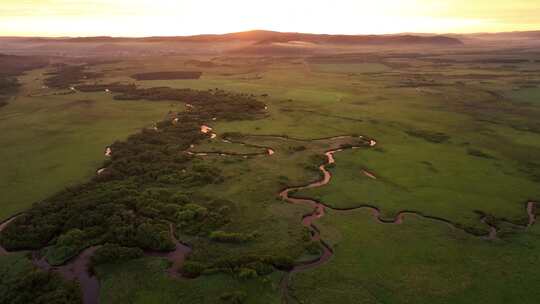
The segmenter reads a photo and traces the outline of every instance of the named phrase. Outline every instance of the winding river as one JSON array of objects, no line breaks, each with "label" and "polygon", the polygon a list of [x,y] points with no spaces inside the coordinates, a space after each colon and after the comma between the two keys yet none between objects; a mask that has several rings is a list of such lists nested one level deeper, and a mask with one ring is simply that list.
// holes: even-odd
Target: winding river
[{"label": "winding river", "polygon": [[[301,223],[311,231],[311,240],[320,242],[322,251],[317,258],[310,261],[298,263],[293,269],[286,273],[281,282],[282,297],[286,303],[290,299],[289,290],[289,282],[292,274],[317,267],[327,262],[334,255],[331,247],[321,239],[320,231],[313,223],[325,215],[326,208],[339,212],[344,212],[361,209],[370,209],[378,222],[382,224],[401,224],[406,216],[414,216],[444,223],[455,229],[458,229],[475,236],[479,236],[466,231],[450,221],[442,218],[425,215],[416,211],[401,211],[392,219],[383,218],[380,209],[375,206],[365,205],[347,209],[334,208],[312,199],[291,196],[296,191],[320,187],[328,184],[333,177],[326,167],[335,163],[334,154],[342,151],[345,149],[336,149],[325,152],[327,162],[318,167],[322,174],[321,179],[304,186],[286,188],[279,193],[279,197],[290,203],[304,205],[312,208],[312,212],[303,216]],[[94,246],[83,250],[80,254],[63,265],[54,267],[49,264],[44,257],[40,257],[37,251],[33,252],[32,259],[33,264],[43,270],[57,272],[65,279],[78,281],[82,290],[84,304],[99,304],[99,282],[96,276],[89,272],[88,267],[91,257],[100,246]],[[175,250],[168,252],[145,251],[145,255],[166,258],[171,262],[171,266],[166,272],[173,277],[179,277],[181,268],[186,258],[191,253],[191,248],[181,242],[175,237],[173,224],[169,224],[169,228],[171,237],[175,244]],[[211,154],[238,156],[273,155],[276,151],[269,147],[257,146],[255,147],[264,148],[264,152],[245,154],[241,154],[217,152],[203,152],[195,153],[186,151],[186,153],[199,156],[203,156]],[[521,225],[503,221],[522,228],[532,227],[536,220],[535,208],[537,208],[537,202],[529,201],[525,207],[528,217],[528,225]],[[480,220],[489,226],[489,233],[480,236],[481,238],[497,239],[497,228],[489,224],[485,215]],[[369,138],[364,146],[350,147],[346,149],[356,149],[366,147],[373,147],[378,143],[374,140]],[[18,215],[0,223],[0,233],[15,219]],[[370,178],[377,179],[376,174],[363,170],[364,175]],[[0,256],[10,253],[0,246]],[[288,140],[292,140],[291,138],[280,136],[265,136]],[[109,157],[112,153],[111,148],[107,146],[106,155]],[[203,133],[209,133],[212,128],[205,126]],[[325,139],[340,139],[348,136],[339,136]],[[227,142],[233,141],[223,139]]]},{"label": "winding river", "polygon": [[171,276],[176,278],[180,277],[180,271],[183,265],[185,260],[192,250],[190,247],[180,242],[176,237],[174,232],[174,228],[172,224],[170,224],[169,227],[171,238],[175,244],[175,247],[173,251],[166,252],[148,251],[144,253],[149,256],[165,258],[171,262],[171,266],[166,272]]},{"label": "winding river", "polygon": [[[319,229],[314,225],[314,221],[324,216],[326,208],[339,212],[344,212],[362,209],[372,209],[373,215],[378,222],[382,224],[402,224],[404,219],[407,215],[425,218],[434,221],[441,222],[448,225],[452,228],[461,230],[466,233],[474,236],[492,240],[497,239],[497,227],[496,227],[487,222],[487,216],[482,217],[481,221],[489,226],[489,232],[484,235],[476,235],[458,226],[454,223],[448,220],[442,218],[425,215],[416,211],[401,211],[392,219],[384,219],[381,214],[381,210],[375,206],[365,205],[353,208],[343,209],[333,208],[313,199],[294,197],[290,194],[300,190],[320,187],[328,184],[332,177],[331,173],[325,168],[329,165],[336,163],[334,153],[343,151],[345,149],[339,149],[326,152],[327,162],[319,167],[323,175],[321,179],[305,186],[287,188],[279,193],[280,198],[290,203],[306,205],[313,208],[313,212],[302,217],[302,225],[309,228],[311,232],[311,239],[314,241],[320,241],[322,248],[322,253],[317,259],[307,262],[300,263],[284,275],[280,284],[281,288],[282,298],[285,303],[289,303],[291,298],[289,291],[290,278],[295,273],[311,269],[319,266],[327,262],[333,255],[333,251],[328,244],[324,242],[321,238]],[[537,203],[530,200],[526,205],[526,210],[528,217],[528,223],[526,226],[513,223],[503,220],[502,221],[518,227],[525,228],[532,226],[536,220],[535,208]],[[363,173],[369,178],[376,179],[376,175],[363,169]],[[377,143],[374,139],[369,139],[369,147],[374,147]],[[347,149],[357,149],[362,147],[351,147]]]},{"label": "winding river", "polygon": [[90,259],[99,246],[94,246],[83,250],[80,254],[63,265],[59,266],[51,266],[48,262],[45,257],[40,257],[37,251],[33,252],[32,257],[32,261],[35,266],[45,271],[52,271],[58,273],[63,278],[70,281],[77,281],[80,285],[84,304],[95,304],[99,303],[99,282],[97,277],[92,273],[89,270]]},{"label": "winding river", "polygon": [[[75,257],[71,259],[64,264],[59,266],[51,266],[45,257],[41,256],[37,250],[32,252],[32,263],[38,268],[45,271],[51,271],[59,274],[64,279],[70,281],[75,281],[79,283],[82,293],[83,304],[99,304],[99,292],[100,288],[99,281],[95,274],[91,273],[89,267],[91,258],[95,252],[100,246],[92,246],[84,250]],[[144,255],[148,256],[165,258],[171,262],[171,267],[166,271],[170,276],[177,278],[180,276],[180,270],[186,258],[191,251],[190,247],[182,243],[175,237],[174,233],[173,224],[169,225],[171,237],[175,244],[175,250],[168,252],[146,251]],[[1,232],[18,216],[15,216],[0,224],[0,232]],[[11,253],[0,246],[0,257]]]}]

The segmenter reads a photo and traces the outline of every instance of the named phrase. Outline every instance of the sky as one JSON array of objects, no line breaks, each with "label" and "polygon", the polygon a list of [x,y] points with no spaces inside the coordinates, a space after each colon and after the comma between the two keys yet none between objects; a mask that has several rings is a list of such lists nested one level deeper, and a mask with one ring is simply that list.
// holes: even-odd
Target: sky
[{"label": "sky", "polygon": [[273,0],[269,1],[251,0],[0,0],[0,36],[127,36],[131,37],[188,35],[208,33],[223,33],[259,29],[294,32],[341,34],[383,34],[407,32],[436,33],[494,32],[524,30],[540,30],[540,0],[378,0]]}]

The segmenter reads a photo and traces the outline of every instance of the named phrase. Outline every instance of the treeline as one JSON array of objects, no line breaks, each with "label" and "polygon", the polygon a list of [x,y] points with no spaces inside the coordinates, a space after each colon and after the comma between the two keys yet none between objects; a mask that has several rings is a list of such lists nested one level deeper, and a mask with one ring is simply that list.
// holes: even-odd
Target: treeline
[{"label": "treeline", "polygon": [[120,93],[114,97],[117,100],[148,100],[153,101],[170,100],[183,102],[194,106],[195,110],[183,115],[188,117],[187,121],[205,121],[215,117],[227,120],[254,119],[259,114],[264,113],[265,104],[257,100],[253,94],[237,94],[218,89],[212,89],[204,91],[188,89],[177,89],[166,87],[157,87],[145,89],[138,88],[134,85],[128,85],[115,83],[106,85],[100,84],[76,86],[77,90],[85,92],[96,92],[108,90],[112,93]]},{"label": "treeline", "polygon": [[46,67],[49,63],[48,59],[44,57],[34,56],[22,56],[8,55],[0,54],[0,78],[7,76],[18,76],[22,74],[27,71],[40,68]]},{"label": "treeline", "polygon": [[294,266],[294,259],[287,256],[244,255],[239,256],[230,256],[219,259],[215,261],[210,261],[206,262],[190,260],[186,261],[181,271],[184,276],[189,277],[196,277],[203,274],[222,273],[226,273],[241,279],[249,279],[267,275],[273,272],[277,269],[285,271],[291,270]]},{"label": "treeline", "polygon": [[8,98],[0,96],[0,108],[1,108],[7,105],[8,104],[7,99]]},{"label": "treeline", "polygon": [[57,274],[53,272],[46,272],[38,270],[34,270],[27,273],[16,281],[6,286],[6,292],[0,295],[0,303],[19,304],[63,303],[66,304],[78,304],[82,303],[82,297],[77,285],[73,282],[66,282]]},{"label": "treeline", "polygon": [[26,71],[44,67],[49,64],[47,59],[39,57],[26,57],[0,54],[0,108],[8,104],[7,99],[7,95],[16,93],[20,85],[16,77],[22,74]]},{"label": "treeline", "polygon": [[15,77],[7,76],[3,76],[5,77],[0,77],[0,93],[2,94],[6,94],[11,93],[17,89],[20,85]]},{"label": "treeline", "polygon": [[449,135],[440,132],[436,132],[428,130],[406,130],[405,133],[406,133],[410,136],[420,138],[432,143],[442,143],[446,142],[451,139]]},{"label": "treeline", "polygon": [[144,252],[139,248],[127,247],[123,247],[116,244],[105,244],[97,249],[91,257],[90,262],[89,268],[94,271],[96,267],[100,265],[116,263],[139,258],[144,256]]},{"label": "treeline", "polygon": [[47,73],[49,77],[44,80],[45,85],[53,88],[62,89],[66,89],[80,83],[85,79],[92,79],[97,78],[101,76],[101,74],[86,71],[88,65],[77,65],[57,64],[54,71]]},{"label": "treeline", "polygon": [[198,71],[164,71],[160,72],[156,72],[140,73],[132,75],[131,78],[138,80],[169,80],[192,79],[198,79],[202,76],[202,72]]},{"label": "treeline", "polygon": [[5,304],[35,304],[52,303],[75,304],[82,304],[82,299],[77,283],[64,281],[59,274],[52,272],[46,272],[33,268],[29,261],[18,255],[3,257],[0,266],[0,303]]},{"label": "treeline", "polygon": [[[192,110],[177,114],[178,123],[172,123],[172,119],[157,124],[157,130],[145,129],[123,141],[111,145],[112,155],[102,166],[106,169],[87,183],[68,188],[41,202],[34,204],[32,208],[14,220],[0,235],[0,242],[7,250],[40,249],[46,247],[45,256],[54,264],[60,264],[90,246],[108,244],[95,259],[94,263],[136,256],[138,253],[118,248],[137,248],[156,251],[168,251],[175,249],[175,243],[170,234],[170,224],[176,227],[179,235],[189,235],[221,242],[242,242],[251,239],[256,235],[233,234],[222,232],[222,227],[230,222],[234,216],[235,202],[196,194],[198,186],[221,183],[224,179],[220,169],[208,165],[183,152],[192,144],[196,144],[209,135],[200,133],[200,126],[211,117],[228,118],[236,117],[253,118],[260,114],[265,105],[247,95],[233,94],[218,90],[207,91],[179,90],[166,88],[148,89],[138,89],[132,86],[111,86],[111,90],[124,92],[133,98],[153,100],[163,99],[188,101],[194,105]],[[82,90],[103,90],[103,85],[78,87]]]},{"label": "treeline", "polygon": [[[262,253],[257,253],[238,255],[232,250],[222,255],[218,258],[209,258],[205,255],[212,250],[213,242],[226,243],[231,243],[227,246],[238,246],[242,243],[251,241],[255,241],[258,236],[258,232],[242,233],[228,232],[217,230],[210,234],[210,240],[206,242],[198,242],[198,251],[205,251],[201,254],[194,254],[185,262],[184,266],[181,270],[182,275],[188,277],[196,277],[200,275],[218,273],[223,273],[231,275],[240,279],[250,279],[268,275],[277,270],[288,271],[292,269],[295,265],[295,258],[286,252],[271,255]],[[311,231],[305,227],[301,240],[302,246],[306,253],[313,255],[319,255],[322,250],[320,242],[311,239]]]}]

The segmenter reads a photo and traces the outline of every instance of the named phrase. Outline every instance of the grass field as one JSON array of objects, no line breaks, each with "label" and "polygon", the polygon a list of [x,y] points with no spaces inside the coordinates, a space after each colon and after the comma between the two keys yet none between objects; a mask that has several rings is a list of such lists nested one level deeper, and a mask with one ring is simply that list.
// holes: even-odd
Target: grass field
[{"label": "grass field", "polygon": [[355,73],[364,74],[385,72],[390,70],[390,67],[383,64],[377,63],[355,63],[331,64],[326,63],[322,64],[311,64],[312,70],[316,72],[331,73]]},{"label": "grass field", "polygon": [[[227,275],[211,275],[196,279],[190,279],[177,280],[169,278],[164,275],[166,264],[162,261],[154,259],[143,259],[129,262],[125,264],[105,267],[99,270],[103,290],[100,300],[103,303],[177,303],[181,301],[192,303],[227,303],[226,296],[237,295],[246,303],[281,303],[279,292],[279,281],[281,277],[279,273],[269,277],[245,281],[235,279]],[[235,303],[233,299],[229,303]]]},{"label": "grass field", "polygon": [[68,95],[52,95],[40,97],[28,97],[27,95],[41,90],[40,76],[43,72],[39,70],[26,75],[21,79],[23,84],[22,92],[0,111],[0,125],[3,131],[0,141],[2,148],[0,156],[3,160],[0,166],[0,189],[2,196],[0,219],[4,219],[27,208],[33,203],[43,199],[68,186],[76,184],[94,175],[96,171],[104,160],[104,148],[115,141],[122,139],[142,128],[162,119],[169,110],[179,110],[183,107],[165,102],[150,104],[142,102],[114,102],[111,95],[103,93],[80,93]]},{"label": "grass field", "polygon": [[540,102],[540,88],[536,87],[534,88],[525,88],[517,90],[511,93],[510,96],[514,99],[518,101],[531,104],[536,105]]},{"label": "grass field", "polygon": [[[92,71],[102,73],[98,83],[131,82],[142,88],[166,87],[205,90],[217,88],[233,92],[252,94],[268,107],[263,117],[232,121],[220,118],[206,121],[218,137],[203,140],[189,151],[239,154],[264,153],[269,146],[275,154],[244,157],[221,155],[194,156],[193,164],[219,169],[224,181],[188,188],[191,202],[203,205],[216,198],[230,202],[231,219],[219,229],[229,233],[257,233],[253,241],[233,244],[213,241],[205,236],[178,233],[179,238],[193,247],[190,261],[206,263],[252,255],[287,256],[306,260],[306,231],[300,220],[311,209],[279,200],[278,192],[289,186],[304,185],[320,178],[321,154],[348,141],[325,138],[342,135],[363,136],[377,140],[376,146],[335,153],[336,164],[328,168],[334,177],[327,186],[301,191],[293,195],[314,198],[333,208],[356,208],[367,204],[379,208],[386,220],[405,210],[447,220],[478,234],[487,233],[490,227],[480,219],[487,215],[491,224],[499,229],[497,241],[476,237],[438,221],[407,215],[401,225],[380,224],[368,210],[332,211],[315,223],[335,253],[328,263],[292,276],[289,294],[300,303],[537,303],[540,297],[535,288],[540,282],[538,248],[540,241],[538,225],[520,229],[507,222],[526,225],[529,218],[524,205],[529,201],[540,201],[540,107],[537,88],[522,88],[523,83],[540,80],[539,73],[523,72],[526,63],[510,67],[501,64],[474,62],[478,57],[440,52],[408,57],[395,54],[370,62],[339,55],[327,62],[311,62],[305,58],[228,57],[206,58],[214,63],[196,66],[202,73],[201,79],[133,80],[131,74],[187,70],[190,56],[148,57],[92,66]],[[104,162],[104,147],[164,118],[169,111],[184,111],[183,103],[160,101],[120,101],[103,92],[33,97],[27,95],[60,92],[41,89],[42,69],[22,76],[23,90],[0,111],[1,143],[0,189],[3,193],[0,219],[6,218],[68,186],[87,181]],[[101,286],[101,303],[218,303],[242,298],[243,303],[281,303],[280,272],[243,280],[235,273],[204,274],[193,280],[168,278],[164,259],[144,258],[97,268]],[[167,191],[186,191],[185,185],[167,185]],[[233,143],[223,142],[225,133],[238,136]]]},{"label": "grass field", "polygon": [[342,213],[332,212],[319,223],[324,239],[329,240],[335,249],[334,259],[317,269],[294,275],[292,285],[293,295],[304,303],[471,303],[479,302],[500,303],[535,303],[540,295],[535,287],[540,281],[537,267],[540,257],[538,253],[538,227],[504,240],[492,242],[469,236],[442,224],[413,217],[408,219],[402,225],[379,224],[367,210]]}]

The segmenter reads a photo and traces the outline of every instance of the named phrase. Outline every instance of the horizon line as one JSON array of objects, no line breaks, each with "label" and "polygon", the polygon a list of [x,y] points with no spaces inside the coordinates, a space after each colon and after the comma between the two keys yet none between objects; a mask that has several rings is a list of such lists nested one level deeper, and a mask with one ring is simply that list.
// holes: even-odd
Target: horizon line
[{"label": "horizon line", "polygon": [[19,35],[5,36],[0,33],[0,38],[42,38],[59,39],[88,38],[122,38],[129,39],[152,38],[167,38],[186,37],[209,36],[218,36],[230,34],[236,34],[254,32],[268,32],[281,33],[298,34],[321,35],[325,35],[334,36],[338,35],[343,36],[380,36],[403,35],[432,35],[436,36],[453,35],[467,35],[490,34],[519,33],[536,32],[540,32],[540,29],[530,30],[499,31],[466,32],[448,32],[444,33],[430,32],[401,32],[377,34],[374,33],[370,34],[363,33],[363,34],[328,33],[324,33],[287,31],[280,31],[261,29],[253,29],[244,31],[217,33],[205,33],[186,35],[162,35],[140,36],[117,36],[99,35],[77,36],[67,36],[65,35],[59,36]]}]

